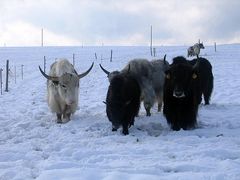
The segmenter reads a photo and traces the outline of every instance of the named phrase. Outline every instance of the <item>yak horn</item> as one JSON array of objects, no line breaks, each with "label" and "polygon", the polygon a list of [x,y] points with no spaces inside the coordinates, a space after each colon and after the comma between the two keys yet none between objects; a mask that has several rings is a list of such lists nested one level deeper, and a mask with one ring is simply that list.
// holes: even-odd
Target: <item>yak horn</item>
[{"label": "yak horn", "polygon": [[127,73],[130,73],[130,65],[129,63]]},{"label": "yak horn", "polygon": [[79,80],[80,79],[87,75],[91,70],[93,68],[94,62],[93,62],[91,66],[87,71],[83,73],[78,75]]},{"label": "yak horn", "polygon": [[39,65],[39,69],[42,75],[47,79],[53,81],[59,81],[58,77],[56,77],[50,76],[44,73],[40,66]]},{"label": "yak horn", "polygon": [[101,68],[103,71],[104,72],[108,75],[110,74],[110,72],[103,68],[101,64],[99,64]]},{"label": "yak horn", "polygon": [[198,68],[200,63],[200,59],[198,57],[197,60],[195,64],[193,65],[193,69],[197,69]]},{"label": "yak horn", "polygon": [[163,61],[165,65],[166,63],[166,55],[165,53]]}]

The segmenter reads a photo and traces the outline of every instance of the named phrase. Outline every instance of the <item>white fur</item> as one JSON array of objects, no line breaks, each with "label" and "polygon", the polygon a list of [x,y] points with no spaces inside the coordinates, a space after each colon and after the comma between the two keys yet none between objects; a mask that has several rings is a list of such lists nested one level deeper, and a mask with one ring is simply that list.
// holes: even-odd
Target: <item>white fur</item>
[{"label": "white fur", "polygon": [[[127,73],[130,69],[130,74],[134,76],[138,82],[141,88],[141,100],[143,101],[145,109],[146,109],[150,110],[154,104],[155,100],[159,99],[158,100],[158,102],[162,102],[162,91],[163,87],[165,66],[163,66],[163,60],[155,60],[154,62],[150,62],[146,59],[133,59],[126,65],[122,71],[114,71],[110,73],[108,77],[110,82],[112,78],[112,77],[120,73]],[[130,64],[130,68],[129,70],[129,66]],[[167,65],[168,67],[168,62]],[[160,76],[162,77],[157,77]],[[160,81],[162,82],[157,82]]]},{"label": "white fur", "polygon": [[49,75],[55,77],[59,77],[59,83],[57,84],[49,80],[48,81],[47,85],[48,95],[48,104],[51,110],[56,113],[65,116],[70,113],[71,114],[75,112],[77,108],[78,104],[79,84],[79,79],[73,66],[68,60],[64,59],[60,59],[60,60],[52,64],[50,70]]},{"label": "white fur", "polygon": [[188,57],[191,56],[199,56],[200,52],[200,50],[201,48],[199,43],[198,43],[194,44],[194,45],[189,47],[188,50]]},{"label": "white fur", "polygon": [[151,63],[153,67],[152,74],[153,72],[152,80],[153,86],[156,96],[155,102],[156,100],[158,104],[158,111],[161,111],[163,99],[163,89],[165,78],[165,71],[168,70],[169,66],[169,64],[166,60],[165,63],[163,59],[158,59],[156,60],[152,60]]}]

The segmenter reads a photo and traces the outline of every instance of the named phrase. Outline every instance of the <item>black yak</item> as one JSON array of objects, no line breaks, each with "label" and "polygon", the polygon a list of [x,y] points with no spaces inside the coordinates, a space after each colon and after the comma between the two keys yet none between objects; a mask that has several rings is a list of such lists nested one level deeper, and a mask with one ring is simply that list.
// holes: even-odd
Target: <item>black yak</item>
[{"label": "black yak", "polygon": [[[153,65],[146,59],[134,59],[130,61],[129,61],[127,65],[120,71],[116,71],[110,72],[102,67],[102,65],[100,65],[101,69],[108,75],[109,82],[115,76],[120,73],[125,73],[129,71],[129,73],[130,74],[135,78],[140,86],[141,90],[141,101],[143,101],[144,107],[146,111],[146,115],[149,116],[151,115],[150,111],[152,107],[154,104],[156,96],[155,93],[153,83],[152,85],[153,79]],[[131,65],[131,69],[129,70],[129,68]]]},{"label": "black yak", "polygon": [[179,130],[182,128],[185,130],[194,128],[196,125],[196,120],[198,109],[198,102],[200,91],[200,87],[198,68],[198,62],[193,66],[183,57],[177,57],[173,59],[173,63],[171,64],[169,69],[165,73],[164,94],[163,103],[164,101],[163,113],[166,118],[168,123],[173,130]]},{"label": "black yak", "polygon": [[205,105],[208,105],[209,103],[213,88],[213,81],[214,79],[212,71],[212,67],[210,63],[207,59],[200,57],[195,59],[194,59],[190,61],[191,66],[192,65],[196,64],[197,61],[199,61],[198,70],[199,72],[200,88],[201,93],[199,99],[199,104],[201,103],[202,99],[202,95],[203,95],[205,103]]},{"label": "black yak", "polygon": [[125,135],[129,134],[128,129],[131,125],[134,125],[134,120],[135,116],[137,116],[140,106],[140,102],[141,90],[139,85],[136,79],[127,72],[125,73],[121,72],[113,77],[110,81],[110,83],[107,94],[106,103],[106,110],[107,116],[109,120],[112,124],[112,131],[116,131],[121,125],[123,129],[123,134]]}]

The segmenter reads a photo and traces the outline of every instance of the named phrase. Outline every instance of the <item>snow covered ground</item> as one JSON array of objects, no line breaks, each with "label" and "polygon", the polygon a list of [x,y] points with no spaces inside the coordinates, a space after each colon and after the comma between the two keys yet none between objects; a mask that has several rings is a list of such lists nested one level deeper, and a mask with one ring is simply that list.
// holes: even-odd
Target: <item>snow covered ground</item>
[{"label": "snow covered ground", "polygon": [[[85,179],[96,180],[100,179],[109,180],[129,180],[190,179],[221,179],[240,179],[240,173],[240,69],[240,45],[220,45],[215,53],[213,46],[208,46],[200,53],[212,63],[214,76],[214,91],[212,95],[211,105],[207,106],[200,105],[198,119],[199,126],[196,130],[174,132],[170,130],[162,113],[157,113],[157,107],[153,108],[151,117],[145,117],[145,110],[141,108],[140,115],[135,122],[135,126],[130,128],[128,136],[123,136],[120,131],[116,132],[111,132],[111,125],[106,116],[104,102],[108,85],[108,81],[105,75],[97,65],[101,63],[110,71],[123,68],[130,59],[138,57],[143,57],[151,59],[149,55],[149,47],[58,47],[0,48],[0,68],[5,69],[6,58],[10,60],[10,77],[9,92],[4,92],[0,97],[0,180],[25,180],[29,179],[50,180],[74,180]],[[72,61],[73,52],[75,56],[75,67],[79,73],[85,71],[95,60],[95,65],[91,73],[80,81],[80,100],[79,109],[69,122],[65,124],[57,124],[55,115],[50,112],[46,102],[46,80],[39,72],[38,65],[43,66],[43,55],[47,60],[47,72],[50,65],[56,58],[64,57]],[[187,55],[187,46],[162,46],[157,48],[157,56],[161,58],[166,54],[169,62],[177,55]],[[113,62],[109,62],[110,52],[113,48]],[[21,72],[21,65],[23,65],[24,76],[22,81]],[[16,66],[17,79],[15,84],[14,70]],[[5,70],[2,75],[5,81]],[[97,55],[97,61],[95,57],[95,51]]]}]

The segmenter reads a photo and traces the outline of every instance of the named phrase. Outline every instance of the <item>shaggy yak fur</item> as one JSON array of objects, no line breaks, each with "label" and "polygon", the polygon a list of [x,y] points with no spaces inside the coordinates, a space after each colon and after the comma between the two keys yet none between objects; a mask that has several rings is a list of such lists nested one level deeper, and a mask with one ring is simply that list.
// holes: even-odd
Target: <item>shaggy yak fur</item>
[{"label": "shaggy yak fur", "polygon": [[212,67],[210,63],[207,59],[203,58],[199,57],[201,58],[191,60],[190,63],[193,66],[198,60],[199,62],[199,66],[198,68],[199,74],[200,88],[201,94],[199,98],[199,104],[201,103],[202,99],[202,95],[203,95],[205,103],[205,105],[208,105],[210,100],[211,95],[213,88],[213,82],[214,78],[212,72]]},{"label": "shaggy yak fur", "polygon": [[140,106],[140,102],[141,90],[139,85],[136,79],[132,77],[129,73],[119,73],[111,79],[107,94],[106,103],[106,110],[107,116],[109,120],[112,124],[112,131],[116,131],[121,125],[123,129],[123,134],[125,135],[129,134],[128,129],[131,125],[134,125],[134,120],[135,116],[137,116]]},{"label": "shaggy yak fur", "polygon": [[173,130],[180,130],[181,128],[185,130],[194,128],[197,122],[196,120],[198,109],[198,102],[200,91],[200,86],[198,68],[198,62],[193,66],[183,57],[177,57],[173,59],[173,63],[170,65],[170,69],[165,72],[164,95],[163,101],[164,103],[163,113],[165,116],[169,125],[170,125]]}]

